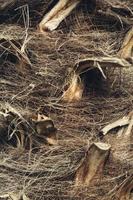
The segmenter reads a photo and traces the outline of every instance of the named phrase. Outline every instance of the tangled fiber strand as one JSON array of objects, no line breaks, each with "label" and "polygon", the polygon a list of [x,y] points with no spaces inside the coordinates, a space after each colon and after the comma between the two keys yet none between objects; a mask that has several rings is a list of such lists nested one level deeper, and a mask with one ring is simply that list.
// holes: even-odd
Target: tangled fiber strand
[{"label": "tangled fiber strand", "polygon": [[[14,148],[1,145],[2,151],[0,155],[0,195],[16,191],[23,191],[32,199],[87,199],[94,200],[109,199],[115,190],[116,186],[122,183],[125,177],[132,169],[133,160],[132,153],[132,141],[119,141],[116,137],[116,131],[109,134],[104,140],[112,145],[112,153],[103,174],[102,180],[96,179],[94,184],[89,187],[81,188],[78,193],[73,193],[74,183],[74,175],[81,159],[83,158],[87,148],[92,142],[101,140],[98,136],[99,130],[107,124],[116,120],[128,114],[133,108],[133,92],[132,88],[133,80],[133,69],[122,69],[120,74],[120,69],[107,69],[109,79],[106,85],[107,89],[106,93],[101,95],[93,92],[82,98],[81,102],[75,103],[62,103],[61,96],[70,81],[70,75],[74,65],[78,60],[93,56],[114,56],[119,49],[123,40],[125,33],[125,29],[113,32],[106,29],[108,24],[101,28],[92,22],[92,14],[89,18],[83,10],[78,8],[67,20],[61,25],[57,31],[43,36],[38,33],[34,28],[30,28],[28,32],[30,39],[27,45],[26,50],[27,55],[31,62],[31,66],[20,68],[19,64],[7,59],[7,57],[3,57],[4,49],[0,46],[1,63],[0,68],[0,95],[1,111],[3,103],[7,102],[16,108],[21,108],[21,110],[34,112],[40,111],[49,115],[53,119],[58,130],[58,143],[56,146],[40,145],[40,149],[34,152],[24,150],[23,152]],[[0,39],[20,41],[22,46],[25,36],[25,28],[19,25],[9,25],[1,24],[0,29]],[[123,1],[132,5],[132,1]],[[10,56],[10,51],[7,51]],[[116,1],[120,4],[122,2]],[[114,3],[114,1],[109,2]]]}]

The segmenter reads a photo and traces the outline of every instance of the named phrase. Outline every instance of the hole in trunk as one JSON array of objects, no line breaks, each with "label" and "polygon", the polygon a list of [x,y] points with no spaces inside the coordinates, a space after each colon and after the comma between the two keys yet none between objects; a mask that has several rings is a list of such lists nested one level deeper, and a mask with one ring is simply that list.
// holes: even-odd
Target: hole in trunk
[{"label": "hole in trunk", "polygon": [[76,68],[69,85],[68,89],[64,92],[63,96],[63,100],[69,102],[82,100],[82,97],[91,96],[89,95],[95,96],[99,96],[106,95],[109,90],[106,79],[104,78],[106,77],[103,71],[102,71],[98,68],[93,68],[80,65],[81,66],[76,66]]},{"label": "hole in trunk", "polygon": [[103,93],[103,84],[105,84],[105,80],[102,74],[98,68],[93,68],[95,69],[89,69],[84,72],[82,72],[79,76],[84,86],[84,89],[83,96],[91,95],[91,94],[95,95],[93,94],[99,95]]}]

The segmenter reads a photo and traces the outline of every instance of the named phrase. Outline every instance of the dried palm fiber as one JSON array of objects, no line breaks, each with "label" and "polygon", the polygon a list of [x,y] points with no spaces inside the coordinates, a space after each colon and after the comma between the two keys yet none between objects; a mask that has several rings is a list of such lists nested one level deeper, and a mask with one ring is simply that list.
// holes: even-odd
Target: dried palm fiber
[{"label": "dried palm fiber", "polygon": [[[116,141],[117,131],[115,130],[110,134],[104,140],[112,145],[112,149],[109,160],[103,172],[102,179],[96,179],[90,187],[81,188],[78,193],[73,193],[74,177],[76,171],[82,158],[84,157],[86,150],[91,143],[100,140],[98,136],[99,130],[107,124],[120,118],[127,114],[133,109],[132,96],[133,73],[132,68],[124,69],[116,69],[108,72],[110,80],[107,85],[102,89],[107,91],[100,94],[91,92],[83,98],[81,102],[75,103],[64,103],[59,100],[70,78],[69,74],[78,60],[88,57],[96,56],[115,55],[122,43],[127,29],[113,31],[109,31],[107,20],[102,27],[94,24],[88,26],[88,20],[90,23],[90,16],[78,8],[61,26],[58,30],[48,35],[42,36],[33,28],[28,30],[28,34],[32,37],[26,45],[27,55],[30,60],[32,65],[24,70],[25,74],[18,70],[18,66],[4,57],[1,58],[0,72],[1,76],[0,81],[0,97],[1,105],[8,101],[12,106],[33,112],[40,111],[49,115],[53,119],[58,128],[59,140],[58,145],[54,146],[41,145],[39,150],[35,153],[25,151],[22,153],[11,147],[1,145],[0,184],[0,195],[17,191],[24,191],[26,195],[32,199],[94,199],[99,200],[103,199],[107,200],[114,195],[116,186],[121,184],[126,177],[132,172],[132,141],[120,143],[118,138]],[[18,40],[21,39],[22,45],[25,37],[25,28],[19,26],[1,24],[0,31],[1,38]],[[132,1],[125,1],[125,2],[132,6]],[[4,51],[0,46],[1,56]]]}]

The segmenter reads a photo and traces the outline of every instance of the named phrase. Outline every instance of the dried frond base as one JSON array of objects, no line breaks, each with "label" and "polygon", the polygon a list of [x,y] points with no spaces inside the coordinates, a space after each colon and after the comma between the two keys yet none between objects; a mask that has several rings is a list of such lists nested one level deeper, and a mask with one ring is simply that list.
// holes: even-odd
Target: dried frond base
[{"label": "dried frond base", "polygon": [[93,144],[92,144],[86,153],[86,155],[82,162],[77,170],[75,180],[75,186],[80,186],[89,185],[92,180],[97,173],[100,177],[100,174],[103,170],[104,165],[107,160],[110,150],[111,146],[107,144],[103,143],[95,143]]},{"label": "dried frond base", "polygon": [[63,100],[67,102],[77,101],[81,100],[84,88],[84,86],[80,79],[81,78],[77,75],[74,75],[72,79],[71,83],[68,89],[66,90],[68,91],[65,91],[62,97]]},{"label": "dried frond base", "polygon": [[43,20],[40,22],[39,27],[39,28],[42,33],[46,31],[52,31],[56,29],[59,25],[71,12],[78,4],[80,1],[81,0],[76,0],[72,1],[68,0],[59,0],[58,2],[52,10],[50,10],[50,12],[45,15],[47,16],[44,16]]}]

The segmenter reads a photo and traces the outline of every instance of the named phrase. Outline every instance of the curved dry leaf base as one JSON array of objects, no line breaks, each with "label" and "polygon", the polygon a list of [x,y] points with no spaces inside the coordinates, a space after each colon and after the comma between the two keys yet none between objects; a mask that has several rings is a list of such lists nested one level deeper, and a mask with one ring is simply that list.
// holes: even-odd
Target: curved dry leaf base
[{"label": "curved dry leaf base", "polygon": [[133,57],[133,26],[127,33],[125,37],[121,48],[119,52],[118,51],[118,56],[120,56],[120,58],[124,58],[125,59]]},{"label": "curved dry leaf base", "polygon": [[74,1],[68,0],[59,0],[59,1],[53,8],[50,12],[45,15],[43,19],[40,23],[39,26],[40,32],[51,31],[55,30],[59,25],[71,12],[78,4],[81,1],[79,0],[72,0]]},{"label": "curved dry leaf base", "polygon": [[69,102],[77,101],[81,100],[83,94],[84,86],[80,79],[80,77],[78,75],[74,75],[71,82],[69,87],[64,93],[62,97],[62,98],[64,101]]},{"label": "curved dry leaf base", "polygon": [[100,132],[103,136],[105,135],[110,131],[115,128],[119,127],[123,127],[128,125],[127,132],[126,130],[125,136],[129,136],[131,133],[133,125],[133,111],[131,111],[128,115],[123,117],[124,118],[118,119],[118,120],[114,122],[109,124],[103,128]]},{"label": "curved dry leaf base", "polygon": [[86,153],[86,154],[78,169],[77,170],[75,180],[75,186],[86,185],[88,186],[96,174],[100,175],[103,169],[104,165],[108,158],[111,147],[109,144],[103,143],[93,143],[90,147]]},{"label": "curved dry leaf base", "polygon": [[125,59],[121,59],[117,57],[93,57],[91,58],[87,58],[79,61],[75,64],[74,69],[75,73],[79,74],[82,73],[87,70],[91,70],[93,68],[98,68],[98,64],[102,69],[106,67],[110,68],[113,67],[117,68],[130,67],[131,67],[131,64],[127,61]]},{"label": "curved dry leaf base", "polygon": [[110,124],[109,124],[103,128],[100,132],[102,135],[106,135],[107,133],[113,129],[118,127],[122,127],[128,125],[130,120],[129,121],[129,117],[126,116],[124,117],[123,118],[116,121]]},{"label": "curved dry leaf base", "polygon": [[130,67],[131,65],[129,62],[124,59],[121,59],[117,57],[91,57],[93,58],[88,58],[81,60],[75,64],[74,69],[74,73],[75,73],[72,78],[69,88],[65,91],[62,97],[63,100],[67,102],[77,101],[81,100],[83,94],[84,88],[84,84],[80,77],[80,74],[82,74],[86,72],[87,71],[94,69],[98,69],[102,76],[106,79],[106,76],[103,70],[103,69],[107,67],[109,68],[113,67],[117,68],[124,67]]}]

